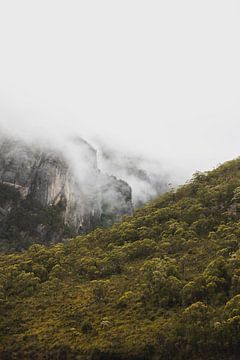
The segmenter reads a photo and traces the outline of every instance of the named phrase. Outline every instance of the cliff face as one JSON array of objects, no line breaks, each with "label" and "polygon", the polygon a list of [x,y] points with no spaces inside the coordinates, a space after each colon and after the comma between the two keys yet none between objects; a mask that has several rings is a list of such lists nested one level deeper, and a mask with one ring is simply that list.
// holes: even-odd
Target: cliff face
[{"label": "cliff face", "polygon": [[[24,212],[27,207],[31,214],[29,221],[34,221],[33,232],[29,234],[28,225],[14,236],[19,236],[23,233],[25,237],[30,236],[34,243],[34,234],[37,233],[37,241],[49,243],[59,241],[62,237],[87,232],[99,225],[109,225],[113,222],[119,220],[123,214],[132,214],[132,199],[130,186],[123,181],[102,173],[97,167],[97,154],[94,148],[80,138],[71,140],[69,149],[50,149],[43,146],[35,146],[24,143],[19,140],[14,140],[2,137],[0,141],[0,183],[3,194],[9,191],[14,192],[16,196],[7,201],[3,200],[4,196],[0,197],[0,236],[5,239],[11,233],[9,227],[16,226],[15,216],[16,210],[25,217],[30,216]],[[52,219],[53,225],[49,219],[43,221],[44,216],[39,218],[39,213],[46,210],[52,214],[55,210],[58,224],[54,224],[56,218]],[[55,234],[50,233],[56,225]]]}]

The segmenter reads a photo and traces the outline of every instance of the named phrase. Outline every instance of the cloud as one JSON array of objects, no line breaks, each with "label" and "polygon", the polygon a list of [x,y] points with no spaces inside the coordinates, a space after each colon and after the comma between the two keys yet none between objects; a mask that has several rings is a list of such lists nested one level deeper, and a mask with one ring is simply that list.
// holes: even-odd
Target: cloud
[{"label": "cloud", "polygon": [[168,190],[170,185],[170,174],[167,174],[160,162],[132,152],[124,152],[124,150],[120,148],[110,148],[109,144],[99,143],[98,151],[100,168],[107,173],[112,174],[119,178],[124,180],[129,183],[133,190],[133,203],[137,206],[141,205],[154,198],[158,195]]},{"label": "cloud", "polygon": [[[13,118],[9,121],[10,117],[8,117],[8,122],[2,121],[2,132],[14,140],[17,139],[23,140],[32,149],[37,148],[44,149],[47,153],[53,150],[61,153],[64,157],[72,170],[74,176],[77,180],[82,193],[87,199],[96,198],[97,186],[101,187],[104,194],[105,201],[112,205],[113,209],[121,206],[118,190],[119,183],[112,180],[111,186],[109,186],[109,178],[103,174],[112,176],[124,181],[131,186],[134,206],[139,206],[152,199],[165,191],[169,188],[170,176],[161,166],[160,162],[146,157],[142,154],[138,154],[130,150],[126,151],[120,146],[114,148],[111,143],[107,143],[105,139],[95,138],[89,134],[89,138],[84,139],[78,128],[71,125],[65,130],[65,126],[61,126],[61,122],[50,121],[47,127],[45,122],[40,122],[41,126],[37,128],[33,123],[28,120],[22,121],[21,115],[18,119],[16,115],[17,121]],[[96,180],[96,172],[97,168],[102,172]]]},{"label": "cloud", "polygon": [[85,2],[56,0],[35,2],[29,0],[1,2],[0,9],[0,44],[1,48],[0,67],[0,125],[6,126],[12,132],[30,139],[44,137],[61,144],[62,139],[73,134],[79,134],[95,146],[96,138],[100,138],[102,142],[124,154],[138,154],[162,164],[160,173],[168,173],[179,183],[184,182],[197,170],[207,170],[224,161],[239,155],[240,110],[239,106],[240,90],[240,53],[238,44],[240,6],[238,1],[231,0],[227,3],[219,0],[195,2],[189,0],[168,2],[158,1],[147,2],[139,0],[116,2],[106,0]]}]

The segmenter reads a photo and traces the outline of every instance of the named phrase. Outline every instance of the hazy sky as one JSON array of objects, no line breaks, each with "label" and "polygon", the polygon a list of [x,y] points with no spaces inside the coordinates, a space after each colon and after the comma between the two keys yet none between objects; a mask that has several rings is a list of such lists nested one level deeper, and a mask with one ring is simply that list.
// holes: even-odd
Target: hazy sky
[{"label": "hazy sky", "polygon": [[196,170],[203,170],[211,168],[219,163],[239,155],[240,111],[240,1],[226,0],[175,0],[142,1],[124,0],[84,0],[40,0],[1,0],[0,5],[0,124],[36,134],[47,131],[56,136],[60,133],[78,132],[89,138],[97,136],[118,147],[135,150],[161,160],[168,168],[174,167],[186,178]]}]

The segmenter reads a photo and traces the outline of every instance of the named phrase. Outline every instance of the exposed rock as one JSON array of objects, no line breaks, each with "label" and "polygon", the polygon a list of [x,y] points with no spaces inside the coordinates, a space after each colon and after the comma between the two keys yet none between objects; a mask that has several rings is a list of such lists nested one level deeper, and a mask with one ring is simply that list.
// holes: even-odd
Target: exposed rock
[{"label": "exposed rock", "polygon": [[[122,215],[131,214],[132,210],[132,198],[130,186],[123,181],[103,173],[98,169],[96,150],[80,137],[71,140],[71,151],[64,152],[57,149],[23,143],[19,140],[1,137],[0,142],[0,181],[3,193],[8,189],[12,189],[20,195],[16,200],[3,201],[4,197],[0,200],[0,231],[3,230],[5,237],[8,232],[9,217],[16,213],[16,209],[27,216],[24,210],[29,209],[34,221],[44,209],[52,213],[56,210],[57,222],[61,218],[65,227],[71,230],[71,234],[77,234],[89,231],[100,225],[108,225],[120,219]],[[64,235],[64,230],[58,231],[54,229],[55,233],[50,234],[51,224],[44,224],[36,222],[33,232],[40,242],[52,243],[60,240]],[[29,236],[29,230],[23,227],[21,231]],[[10,221],[12,225],[15,226],[14,222]]]},{"label": "exposed rock", "polygon": [[133,154],[130,155],[121,151],[107,147],[103,144],[99,144],[99,156],[102,169],[108,173],[111,173],[127,182],[134,189],[132,200],[135,208],[141,207],[145,203],[153,199],[163,193],[169,190],[169,181],[168,176],[161,171],[159,162],[157,162],[151,159],[147,159]]}]

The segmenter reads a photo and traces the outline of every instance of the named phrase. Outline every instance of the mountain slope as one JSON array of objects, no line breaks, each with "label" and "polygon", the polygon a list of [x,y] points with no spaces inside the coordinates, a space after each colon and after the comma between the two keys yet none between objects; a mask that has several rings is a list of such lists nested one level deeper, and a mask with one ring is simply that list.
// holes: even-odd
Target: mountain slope
[{"label": "mountain slope", "polygon": [[47,248],[41,245],[32,245],[26,252],[0,256],[1,273],[0,278],[0,359],[172,359],[238,359],[240,355],[239,345],[240,335],[240,158],[224,164],[212,172],[196,174],[190,182],[177,190],[165,194],[155,201],[136,211],[134,216],[124,218],[122,222],[107,229],[98,229],[87,235],[80,236],[66,243]]}]

